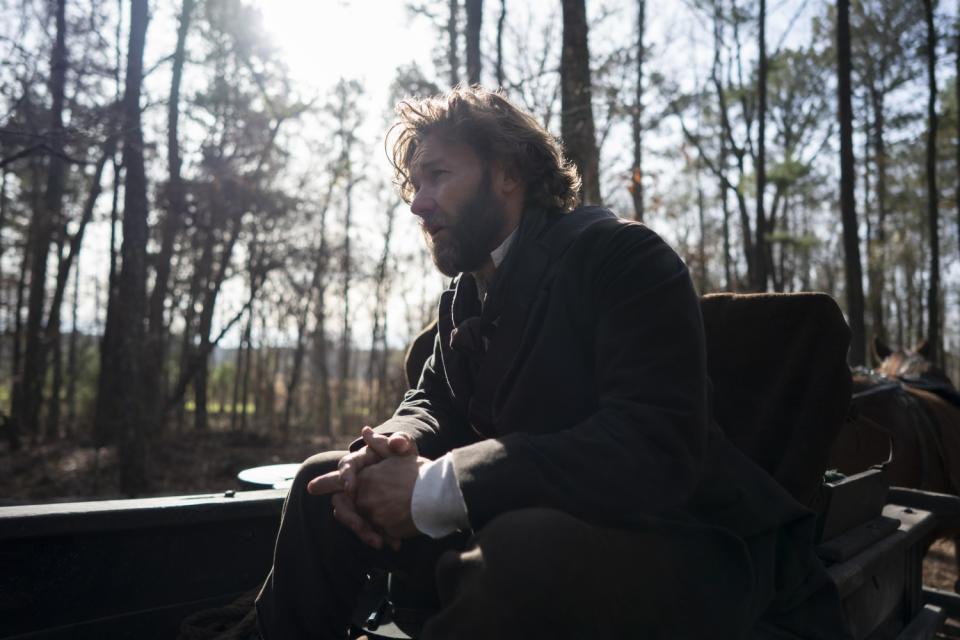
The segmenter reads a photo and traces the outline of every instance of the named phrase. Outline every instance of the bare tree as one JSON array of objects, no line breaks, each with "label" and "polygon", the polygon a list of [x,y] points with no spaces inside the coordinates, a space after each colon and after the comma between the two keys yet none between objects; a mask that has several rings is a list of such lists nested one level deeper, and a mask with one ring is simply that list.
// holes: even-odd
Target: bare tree
[{"label": "bare tree", "polygon": [[110,353],[105,354],[101,375],[108,375],[111,383],[97,403],[104,409],[98,417],[112,426],[108,431],[120,435],[120,487],[125,494],[138,495],[147,487],[147,456],[143,421],[142,354],[146,305],[146,249],[148,237],[147,217],[148,213],[147,188],[144,162],[140,99],[143,76],[143,57],[148,20],[148,0],[131,0],[130,25],[125,87],[122,104],[123,124],[123,162],[125,169],[122,261],[116,292],[109,304],[115,306],[116,337]]},{"label": "bare tree", "polygon": [[937,93],[936,72],[936,58],[937,36],[934,21],[934,11],[933,0],[924,0],[924,7],[927,30],[926,49],[928,87],[927,120],[926,172],[927,194],[927,211],[930,254],[927,311],[928,315],[927,338],[930,348],[930,358],[934,363],[942,364],[942,345],[939,296],[940,282],[939,238],[939,198],[936,175],[938,119],[936,108]]},{"label": "bare tree", "polygon": [[852,365],[865,365],[865,352],[864,303],[855,200],[855,179],[852,131],[851,64],[849,13],[849,0],[838,0],[837,43],[840,144],[841,188],[840,192],[845,264],[845,277],[848,319],[852,333],[849,360]]},{"label": "bare tree", "polygon": [[496,80],[498,88],[504,86],[503,55],[503,36],[507,12],[506,0],[501,0],[501,8],[497,24],[496,47]]},{"label": "bare tree", "polygon": [[449,68],[449,79],[450,87],[458,86],[460,79],[459,66],[460,68],[459,55],[459,20],[460,4],[459,0],[449,0],[449,11],[447,25],[447,31],[448,45],[447,56]]},{"label": "bare tree", "polygon": [[389,357],[389,351],[387,343],[387,308],[389,292],[389,264],[395,217],[400,203],[395,202],[387,208],[387,220],[383,235],[383,249],[375,273],[375,290],[370,352],[367,376],[370,408],[376,419],[382,419],[386,404],[387,365]]},{"label": "bare tree", "polygon": [[592,108],[592,92],[588,38],[588,25],[584,0],[563,0],[563,48],[561,58],[561,98],[562,102],[561,133],[565,148],[569,156],[579,169],[582,179],[581,200],[589,204],[600,204],[599,169],[599,159]]},{"label": "bare tree", "polygon": [[864,217],[867,228],[867,246],[868,304],[871,329],[874,335],[887,341],[885,292],[887,277],[887,249],[888,218],[891,212],[890,182],[890,151],[887,138],[890,122],[899,119],[896,112],[891,113],[889,94],[917,78],[919,70],[916,57],[910,50],[921,35],[922,21],[912,5],[888,0],[861,0],[851,6],[852,49],[854,81],[863,87],[863,108],[870,132],[865,141],[864,183],[868,182],[870,170],[867,160],[872,157],[874,182],[873,197],[875,216],[871,221],[869,188],[865,186]]},{"label": "bare tree", "polygon": [[483,4],[482,0],[465,0],[466,14],[466,30],[465,34],[466,54],[466,65],[468,84],[479,84],[481,80],[481,62],[480,43],[482,27]]},{"label": "bare tree", "polygon": [[766,44],[766,0],[759,0],[758,37],[759,62],[758,67],[758,104],[757,119],[758,123],[756,169],[756,207],[755,230],[756,267],[753,274],[752,288],[757,291],[766,291],[768,286],[768,275],[770,271],[770,255],[767,237],[768,233],[764,198],[766,187],[766,129],[767,107],[767,88],[768,70]]},{"label": "bare tree", "polygon": [[34,436],[38,435],[40,409],[43,399],[45,348],[41,335],[46,295],[46,279],[49,248],[56,229],[61,222],[67,166],[65,159],[63,118],[67,67],[65,0],[57,0],[55,7],[56,37],[51,53],[49,88],[52,102],[50,112],[50,134],[46,146],[50,149],[44,201],[35,212],[30,228],[31,263],[29,295],[22,388],[22,401],[12,419],[20,430],[25,430]]},{"label": "bare tree", "polygon": [[633,136],[633,163],[630,188],[634,209],[634,219],[642,223],[644,216],[643,163],[643,132],[642,127],[643,105],[644,62],[645,54],[644,47],[645,13],[646,0],[638,0],[638,13],[636,57],[636,85],[634,106],[631,112],[631,120]]},{"label": "bare tree", "polygon": [[[167,163],[168,179],[165,190],[166,200],[166,212],[161,225],[160,251],[154,258],[155,276],[148,309],[147,340],[144,350],[149,364],[144,368],[146,389],[160,389],[165,378],[167,331],[164,319],[164,309],[167,298],[175,240],[182,225],[187,206],[181,169],[182,165],[179,137],[180,105],[180,92],[186,56],[186,43],[195,4],[194,0],[183,0],[179,20],[175,50],[173,55],[170,90],[167,108]],[[150,422],[150,430],[157,431],[161,430],[160,414],[162,394],[148,394],[147,414],[143,417]]]}]

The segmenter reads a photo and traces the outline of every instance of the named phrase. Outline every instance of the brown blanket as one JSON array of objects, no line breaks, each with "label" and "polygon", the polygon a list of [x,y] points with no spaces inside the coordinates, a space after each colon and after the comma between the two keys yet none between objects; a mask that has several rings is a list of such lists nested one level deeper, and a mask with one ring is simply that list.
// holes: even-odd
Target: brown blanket
[{"label": "brown blanket", "polygon": [[811,506],[826,468],[829,447],[843,424],[850,396],[851,379],[846,360],[850,332],[836,302],[824,293],[800,293],[796,294],[717,294],[705,296],[701,304],[707,333],[708,371],[714,386],[714,414],[717,421],[734,443],[765,469],[799,501]]}]

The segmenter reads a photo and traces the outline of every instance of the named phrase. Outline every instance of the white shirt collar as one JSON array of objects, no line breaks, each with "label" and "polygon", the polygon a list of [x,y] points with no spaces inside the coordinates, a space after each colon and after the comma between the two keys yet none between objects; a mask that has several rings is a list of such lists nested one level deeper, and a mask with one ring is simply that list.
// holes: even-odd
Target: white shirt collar
[{"label": "white shirt collar", "polygon": [[490,255],[495,268],[499,267],[513,243],[517,234],[518,228],[515,228],[499,246],[492,251]]},{"label": "white shirt collar", "polygon": [[[495,268],[498,268],[505,258],[509,250],[516,238],[519,227],[518,225],[507,237],[500,245],[491,252],[490,256]],[[474,277],[477,285],[478,295],[482,305],[485,301],[487,290],[487,283],[475,273]]]}]

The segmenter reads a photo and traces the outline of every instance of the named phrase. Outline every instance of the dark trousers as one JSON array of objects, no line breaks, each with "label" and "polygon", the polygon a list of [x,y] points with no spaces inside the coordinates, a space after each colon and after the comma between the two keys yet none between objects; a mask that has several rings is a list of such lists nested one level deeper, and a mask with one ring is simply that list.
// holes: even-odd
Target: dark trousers
[{"label": "dark trousers", "polygon": [[650,518],[648,526],[630,531],[593,526],[560,511],[533,507],[505,513],[451,549],[452,540],[434,541],[424,537],[404,542],[400,552],[371,550],[333,518],[329,498],[307,495],[305,487],[309,479],[333,469],[343,452],[328,452],[308,458],[296,477],[285,504],[272,569],[257,600],[258,621],[265,640],[288,640],[304,638],[343,638],[367,572],[372,566],[402,571],[414,581],[435,582],[442,609],[423,628],[422,639],[597,638],[744,638],[769,599],[770,589],[755,573],[744,542],[722,530]]}]

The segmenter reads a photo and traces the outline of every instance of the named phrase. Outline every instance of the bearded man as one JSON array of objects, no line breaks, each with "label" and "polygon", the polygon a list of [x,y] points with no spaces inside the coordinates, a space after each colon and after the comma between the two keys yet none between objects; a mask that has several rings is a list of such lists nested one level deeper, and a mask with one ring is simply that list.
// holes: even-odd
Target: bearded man
[{"label": "bearded man", "polygon": [[846,638],[835,591],[811,549],[813,516],[728,442],[711,419],[703,328],[697,297],[683,262],[653,231],[598,208],[575,208],[580,180],[555,139],[532,118],[496,93],[469,88],[399,105],[391,156],[400,192],[419,219],[438,270],[456,280],[441,296],[434,352],[392,418],[374,429],[365,426],[350,452],[321,453],[305,461],[286,499],[273,567],[257,601],[260,630],[265,639],[345,637],[350,615],[370,567],[386,567],[436,590],[439,609],[423,629],[422,638],[690,638],[793,637],[790,633]]}]

